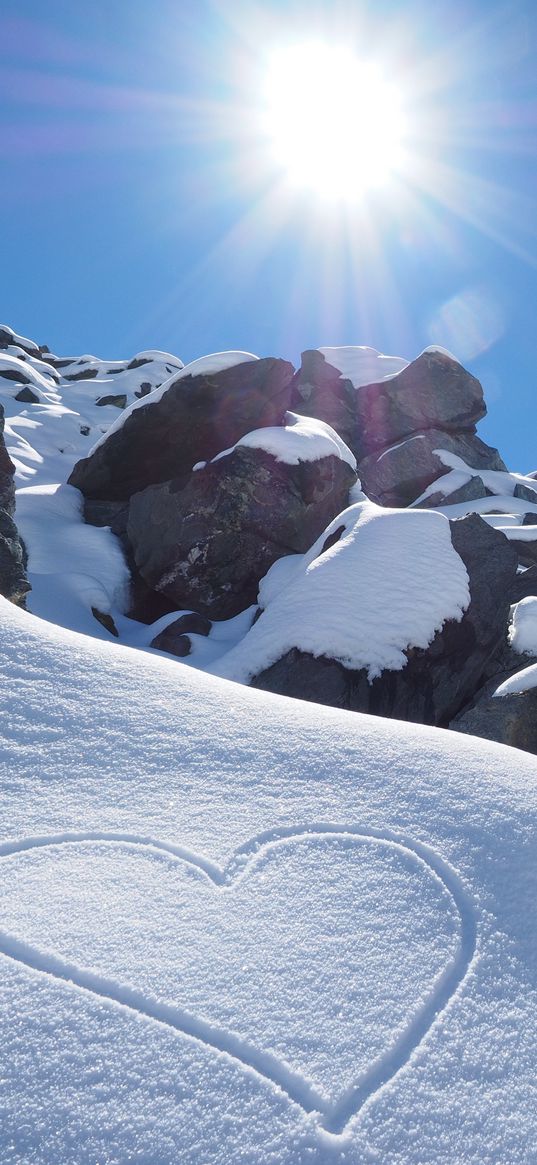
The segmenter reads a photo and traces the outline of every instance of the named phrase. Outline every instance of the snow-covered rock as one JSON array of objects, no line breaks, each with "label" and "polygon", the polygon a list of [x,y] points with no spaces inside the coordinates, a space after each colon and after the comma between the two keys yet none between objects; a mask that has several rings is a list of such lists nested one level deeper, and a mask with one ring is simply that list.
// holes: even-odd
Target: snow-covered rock
[{"label": "snow-covered rock", "polygon": [[137,402],[121,415],[108,431],[105,440],[98,442],[88,456],[76,465],[69,479],[69,483],[80,489],[86,498],[110,501],[127,500],[131,495],[152,485],[188,474],[198,461],[210,459],[258,426],[281,424],[289,403],[292,366],[285,361],[274,359],[259,360],[245,353],[224,353],[206,360],[195,361],[170,378],[164,387]]},{"label": "snow-covered rock", "polygon": [[173,601],[179,609],[191,607],[212,618],[227,619],[255,603],[260,580],[274,562],[284,554],[305,552],[335,515],[347,506],[350,487],[357,481],[352,454],[332,430],[321,422],[303,422],[288,415],[288,425],[258,430],[239,441],[235,447],[193,471],[186,484],[181,478],[151,486],[131,497],[125,535],[139,574],[151,588]]},{"label": "snow-covered rock", "polygon": [[516,557],[507,541],[474,515],[448,525],[440,514],[418,510],[385,510],[364,502],[339,515],[303,558],[276,565],[259,592],[264,611],[243,641],[216,664],[217,673],[268,690],[331,705],[445,726],[472,694],[488,663],[505,637],[510,589],[516,570]]}]

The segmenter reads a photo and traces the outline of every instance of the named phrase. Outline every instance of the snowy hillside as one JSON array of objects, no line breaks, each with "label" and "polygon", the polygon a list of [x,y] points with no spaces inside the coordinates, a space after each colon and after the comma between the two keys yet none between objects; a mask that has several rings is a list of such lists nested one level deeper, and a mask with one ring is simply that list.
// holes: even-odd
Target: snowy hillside
[{"label": "snowy hillside", "polygon": [[[90,357],[62,360],[3,328],[0,375],[7,450],[16,468],[15,521],[28,550],[26,608],[0,596],[3,709],[0,799],[0,1021],[3,1047],[0,1099],[1,1165],[333,1165],[508,1165],[532,1165],[537,1141],[537,921],[535,907],[537,759],[528,752],[436,727],[349,711],[245,686],[252,677],[330,662],[318,681],[342,667],[373,692],[420,685],[441,657],[441,675],[427,694],[430,705],[455,707],[472,679],[465,657],[470,628],[490,672],[499,634],[509,690],[490,699],[505,707],[534,693],[537,645],[533,567],[517,571],[517,556],[533,546],[534,480],[509,473],[464,423],[435,456],[434,506],[412,506],[434,481],[397,506],[367,499],[356,481],[356,461],[373,477],[390,459],[364,426],[363,449],[343,430],[352,393],[407,392],[408,362],[360,349],[334,350],[324,349],[298,372],[244,353],[220,354],[184,370],[178,358],[152,351],[115,365]],[[137,576],[148,513],[154,513],[160,547],[173,537],[155,518],[174,497],[219,498],[225,481],[230,515],[255,480],[260,511],[273,494],[298,525],[252,546],[264,555],[261,580],[234,573],[235,593],[218,584],[228,606],[240,595],[239,612],[219,618],[175,603],[170,588],[187,583],[211,604],[216,565],[206,577],[195,554],[185,574],[143,590]],[[221,412],[217,435],[204,428],[204,457],[189,434],[166,445],[164,417],[159,462],[190,456],[190,467],[128,494],[132,472],[152,474],[151,459],[109,457],[107,440],[132,445],[160,420],[144,406],[194,408],[199,386],[220,409],[219,386],[236,399],[236,412]],[[449,449],[467,443],[482,460],[478,468]],[[226,532],[226,569],[243,569]],[[95,482],[84,494],[66,479],[76,472]],[[243,392],[243,385],[267,375],[267,393]],[[500,589],[508,619],[493,628]],[[471,386],[473,420],[482,414],[478,391]],[[402,445],[424,445],[411,428]],[[148,578],[159,546],[147,549]],[[241,409],[246,429],[232,431]]]}]

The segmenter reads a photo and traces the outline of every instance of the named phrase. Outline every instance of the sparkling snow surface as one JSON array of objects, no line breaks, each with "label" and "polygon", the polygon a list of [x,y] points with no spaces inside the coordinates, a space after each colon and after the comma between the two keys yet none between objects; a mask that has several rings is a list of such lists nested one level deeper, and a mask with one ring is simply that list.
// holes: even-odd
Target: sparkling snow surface
[{"label": "sparkling snow surface", "polygon": [[[436,512],[385,509],[364,501],[341,513],[305,555],[288,557],[274,565],[261,586],[260,601],[267,608],[239,645],[216,665],[217,673],[245,683],[293,648],[337,660],[352,669],[367,668],[370,681],[384,670],[400,670],[406,665],[405,649],[410,646],[426,648],[447,619],[460,620],[470,600],[466,567],[452,546],[448,521]],[[341,538],[323,553],[326,538],[341,529]]]},{"label": "sparkling snow surface", "polygon": [[271,697],[138,652],[54,627],[0,601],[5,776],[1,788],[0,1023],[3,1053],[0,1150],[2,1164],[84,1165],[245,1163],[422,1165],[429,1163],[528,1162],[537,1136],[537,1112],[530,1099],[535,1073],[537,990],[535,981],[534,872],[537,766],[533,757],[470,738]]},{"label": "sparkling snow surface", "polygon": [[[97,405],[102,396],[160,391],[182,363],[167,353],[141,352],[134,361],[108,363],[91,356],[44,361],[35,345],[13,333],[7,354],[27,376],[38,403],[15,401],[23,383],[0,376],[8,442],[17,465],[17,518],[29,548],[30,615],[0,599],[1,745],[0,820],[0,1162],[4,1165],[464,1165],[530,1165],[537,1141],[536,1071],[537,1007],[535,896],[536,758],[465,736],[301,703],[250,690],[196,670],[257,642],[263,625],[287,636],[292,609],[313,619],[315,590],[332,571],[354,613],[361,611],[362,645],[344,640],[343,614],[327,605],[315,642],[337,644],[373,667],[390,658],[397,667],[406,643],[459,616],[467,601],[467,579],[439,513],[391,512],[360,504],[343,514],[343,539],[322,555],[280,559],[261,583],[260,600],[266,611],[250,631],[254,607],[196,637],[189,668],[147,647],[175,612],[146,628],[123,615],[127,570],[111,532],[82,525],[80,494],[64,484],[74,462],[119,415],[114,404]],[[533,508],[514,498],[510,480],[491,506],[508,524]],[[92,618],[91,606],[112,614],[125,647]],[[516,691],[537,683],[537,665],[506,682]],[[426,565],[416,532],[422,521],[431,550]],[[366,561],[375,603],[361,581]],[[87,632],[82,636],[35,615]]]}]

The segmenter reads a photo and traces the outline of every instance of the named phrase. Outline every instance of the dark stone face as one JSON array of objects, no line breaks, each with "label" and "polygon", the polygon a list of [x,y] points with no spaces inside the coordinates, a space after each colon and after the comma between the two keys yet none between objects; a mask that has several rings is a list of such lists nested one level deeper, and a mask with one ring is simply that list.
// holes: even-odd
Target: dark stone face
[{"label": "dark stone face", "polygon": [[363,489],[369,497],[380,505],[398,507],[410,505],[434,482],[438,481],[438,491],[442,491],[442,477],[450,471],[435,450],[445,450],[458,456],[467,464],[477,469],[506,470],[505,466],[497,451],[485,444],[472,432],[447,433],[437,429],[415,434],[383,452],[371,454],[359,463],[358,470]]},{"label": "dark stone face", "polygon": [[26,595],[31,589],[26,573],[26,556],[16,526],[9,514],[4,510],[0,508],[0,593],[16,605],[24,606]]},{"label": "dark stone face", "polygon": [[169,385],[160,400],[141,405],[128,415],[120,429],[112,433],[89,457],[77,462],[68,482],[79,488],[86,498],[106,500],[125,500],[149,486],[188,474],[197,461],[210,459],[256,428],[281,424],[290,402],[293,368],[286,361],[271,359],[247,362],[214,374],[182,377]]},{"label": "dark stone face", "polygon": [[226,619],[242,611],[256,601],[259,582],[272,564],[283,555],[305,552],[326,526],[347,504],[348,492],[357,477],[349,465],[334,455],[291,467],[259,449],[241,448],[193,473],[186,482],[181,479],[153,486],[131,497],[127,526],[127,538],[139,574],[149,586],[173,601],[178,608],[190,607],[212,618]]},{"label": "dark stone face", "polygon": [[461,621],[448,620],[426,649],[411,648],[407,650],[407,666],[400,671],[386,671],[369,684],[366,669],[352,670],[329,658],[318,658],[294,649],[251,681],[253,686],[297,698],[307,699],[337,707],[446,727],[451,719],[471,697],[486,671],[487,664],[505,638],[511,588],[516,574],[517,558],[504,535],[494,530],[475,514],[450,523],[453,546],[465,564],[470,579],[470,604]]},{"label": "dark stone face", "polygon": [[445,354],[433,351],[423,353],[403,370],[387,380],[363,386],[357,389],[332,366],[319,351],[310,350],[303,353],[301,366],[293,381],[293,409],[297,412],[324,420],[335,428],[352,450],[360,464],[366,458],[415,433],[430,429],[448,432],[473,431],[475,425],[487,412],[480,383],[457,362]]}]

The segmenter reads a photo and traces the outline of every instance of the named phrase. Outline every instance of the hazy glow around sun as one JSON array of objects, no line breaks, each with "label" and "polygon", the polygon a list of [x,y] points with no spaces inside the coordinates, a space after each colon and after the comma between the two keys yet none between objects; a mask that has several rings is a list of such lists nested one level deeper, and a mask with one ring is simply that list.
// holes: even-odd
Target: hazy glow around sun
[{"label": "hazy glow around sun", "polygon": [[322,197],[353,201],[372,188],[381,185],[403,165],[407,121],[397,89],[373,64],[361,60],[349,49],[321,43],[311,43],[286,48],[274,54],[270,61],[266,79],[264,126],[276,162],[291,184],[308,188]]}]

